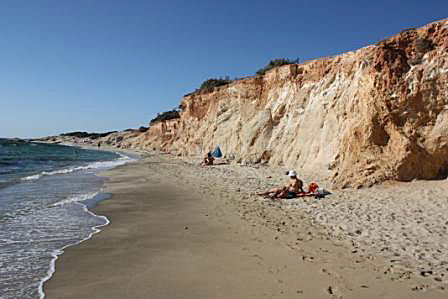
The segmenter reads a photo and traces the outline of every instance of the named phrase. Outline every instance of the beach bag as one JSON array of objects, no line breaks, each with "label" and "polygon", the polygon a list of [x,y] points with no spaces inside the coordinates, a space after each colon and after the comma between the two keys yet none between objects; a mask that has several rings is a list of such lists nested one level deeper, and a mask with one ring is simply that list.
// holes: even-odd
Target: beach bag
[{"label": "beach bag", "polygon": [[216,158],[220,158],[222,157],[222,153],[219,146],[218,146],[213,150],[212,155],[212,156]]},{"label": "beach bag", "polygon": [[309,184],[308,188],[308,192],[311,193],[316,193],[316,192],[319,188],[319,187],[316,183],[312,182],[314,183]]}]

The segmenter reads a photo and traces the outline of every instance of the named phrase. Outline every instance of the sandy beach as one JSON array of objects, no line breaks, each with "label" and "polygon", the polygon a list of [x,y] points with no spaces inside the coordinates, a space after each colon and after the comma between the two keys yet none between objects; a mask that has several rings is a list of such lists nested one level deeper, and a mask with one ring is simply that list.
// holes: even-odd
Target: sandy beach
[{"label": "sandy beach", "polygon": [[[447,224],[444,217],[448,212],[447,181],[438,181],[392,184],[357,190],[334,191],[323,199],[306,199],[271,201],[252,194],[284,182],[284,167],[224,165],[201,168],[189,160],[158,153],[145,153],[140,161],[112,169],[103,174],[107,178],[105,191],[112,194],[111,199],[101,202],[93,211],[99,215],[104,215],[112,222],[89,240],[65,250],[56,263],[56,273],[43,287],[47,298],[447,298],[446,284],[448,275]],[[301,175],[305,182],[317,181],[323,188],[327,184],[314,178]]]}]

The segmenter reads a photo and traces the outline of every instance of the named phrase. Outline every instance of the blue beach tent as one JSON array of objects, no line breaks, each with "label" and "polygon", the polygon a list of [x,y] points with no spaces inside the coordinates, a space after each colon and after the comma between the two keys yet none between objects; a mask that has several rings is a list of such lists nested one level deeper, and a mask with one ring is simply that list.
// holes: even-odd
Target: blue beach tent
[{"label": "blue beach tent", "polygon": [[218,146],[213,150],[212,155],[213,157],[220,158],[222,157],[222,153],[219,146]]}]

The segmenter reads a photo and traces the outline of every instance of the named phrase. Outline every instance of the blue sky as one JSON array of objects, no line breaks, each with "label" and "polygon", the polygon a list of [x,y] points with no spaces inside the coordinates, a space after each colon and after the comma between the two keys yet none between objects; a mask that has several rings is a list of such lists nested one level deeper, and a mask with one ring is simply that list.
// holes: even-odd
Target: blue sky
[{"label": "blue sky", "polygon": [[96,131],[120,130],[145,125],[158,113],[177,107],[183,95],[195,89],[205,80],[211,77],[229,76],[234,77],[250,75],[263,66],[272,58],[286,57],[304,60],[336,54],[365,46],[410,27],[418,27],[435,20],[447,17],[448,1],[340,1],[172,1],[56,0],[24,1],[0,0],[0,137],[33,137],[57,134],[73,130]]}]

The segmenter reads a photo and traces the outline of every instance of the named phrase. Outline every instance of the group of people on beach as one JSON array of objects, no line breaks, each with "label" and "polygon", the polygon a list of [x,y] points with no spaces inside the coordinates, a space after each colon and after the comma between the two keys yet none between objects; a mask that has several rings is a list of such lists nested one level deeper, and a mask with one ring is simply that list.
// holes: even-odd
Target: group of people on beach
[{"label": "group of people on beach", "polygon": [[[303,181],[299,179],[296,170],[291,170],[286,173],[289,178],[288,183],[284,186],[279,187],[271,189],[265,192],[256,193],[260,196],[266,196],[272,198],[292,198],[308,196],[316,196],[319,194],[318,191],[319,186],[315,183],[310,183],[306,191],[303,188]],[[212,152],[208,152],[203,158],[200,166],[209,166],[214,165],[215,158],[213,157]]]}]

